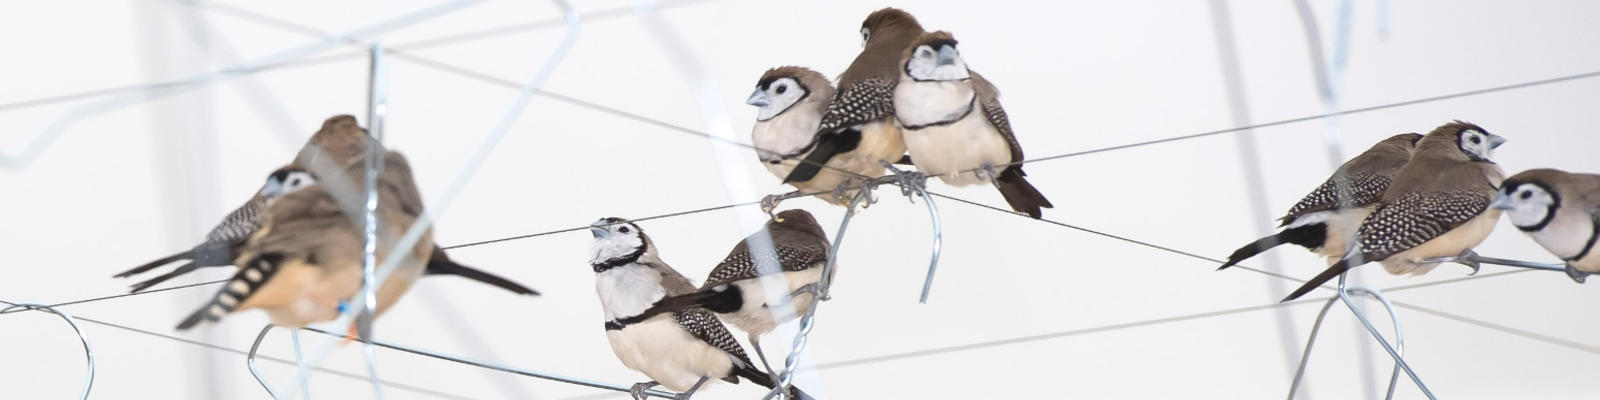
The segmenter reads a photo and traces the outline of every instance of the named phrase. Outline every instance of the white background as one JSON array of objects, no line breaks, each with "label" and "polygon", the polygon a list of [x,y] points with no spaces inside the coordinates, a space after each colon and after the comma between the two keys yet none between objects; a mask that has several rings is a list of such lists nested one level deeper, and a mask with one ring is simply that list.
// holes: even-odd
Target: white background
[{"label": "white background", "polygon": [[[26,164],[0,169],[0,300],[54,303],[122,293],[127,282],[110,274],[196,243],[221,215],[244,200],[328,115],[365,113],[366,64],[361,44],[336,43],[312,57],[335,57],[236,77],[196,90],[84,114],[127,93],[32,105],[27,100],[181,78],[235,65],[433,5],[423,2],[12,2],[0,16],[0,154],[12,159],[59,121],[60,135]],[[833,300],[821,306],[802,387],[824,398],[1279,398],[1285,394],[1319,302],[1271,307],[1299,283],[1240,269],[1214,272],[1215,263],[951,201],[941,201],[945,250],[931,301],[916,304],[931,240],[926,210],[884,187],[880,202],[851,222]],[[755,200],[760,195],[730,192],[725,171],[742,171],[759,194],[786,192],[742,147],[733,166],[718,163],[719,143],[661,125],[709,133],[692,86],[626,2],[583,1],[573,5],[586,16],[577,43],[506,137],[443,215],[434,235],[443,246],[581,226],[603,216],[640,217]],[[929,28],[953,31],[970,65],[998,84],[1017,136],[1034,158],[1235,127],[1208,2],[978,2],[896,1]],[[1251,205],[1238,132],[1029,164],[1030,179],[1057,205],[1045,218],[1217,259],[1256,237],[1257,213],[1277,216],[1331,171],[1322,140],[1330,124],[1319,119],[1255,129],[1243,142],[1258,146],[1267,205]],[[1506,2],[1355,1],[1339,108],[1354,109],[1590,72],[1600,68],[1600,3],[1577,1]],[[1592,398],[1600,394],[1598,288],[1576,285],[1560,273],[1530,271],[1392,292],[1405,324],[1407,358],[1440,398]],[[455,250],[454,258],[534,286],[544,297],[518,297],[456,278],[425,279],[377,325],[378,339],[535,370],[620,384],[647,380],[616,362],[605,341],[586,253],[590,235],[579,231]],[[541,2],[490,1],[386,34],[383,42],[411,56],[390,58],[388,146],[406,153],[430,202],[443,191],[561,36],[558,10]],[[149,331],[167,338],[85,322],[96,351],[96,398],[264,398],[240,356],[266,319],[253,311],[189,333],[171,327],[216,290],[208,286],[63,307],[78,316]],[[859,20],[882,3],[712,1],[665,3],[660,12],[709,75],[737,139],[746,141],[755,110],[741,103],[765,68],[795,63],[837,75],[859,50]],[[1510,139],[1497,156],[1508,173],[1538,167],[1600,171],[1592,122],[1600,96],[1600,79],[1580,79],[1346,115],[1337,120],[1346,157],[1396,132],[1424,132],[1451,119],[1466,119]],[[1261,123],[1322,114],[1303,29],[1291,2],[1248,2],[1229,6],[1249,122]],[[82,382],[82,352],[66,327],[40,312],[0,315],[0,398],[70,398]],[[388,398],[623,398],[619,395],[380,349],[379,372]],[[1391,365],[1344,309],[1336,307],[1313,357],[1304,398],[1365,398],[1383,390]],[[667,261],[692,277],[703,276],[751,227],[745,207],[643,222]],[[358,345],[336,348],[322,367],[354,375],[316,374],[311,381],[314,397],[369,397]],[[1494,257],[1554,260],[1505,221],[1478,251]],[[1418,278],[1390,277],[1373,266],[1357,269],[1363,283],[1382,288],[1463,278],[1467,270],[1450,264]],[[1321,260],[1288,245],[1273,252],[1284,274],[1304,279],[1320,271]],[[1335,49],[1337,1],[1312,3],[1326,50]],[[993,188],[932,185],[933,191],[1005,208]],[[782,205],[809,209],[832,231],[843,209],[805,198]],[[754,398],[762,393],[754,386],[715,384],[697,398]],[[262,350],[267,356],[291,358],[288,335],[277,330]],[[787,350],[791,329],[769,335],[764,346],[778,359]],[[222,279],[229,272],[215,268],[176,280],[171,285]],[[482,31],[492,33],[419,48],[418,41]],[[264,371],[280,382],[293,367],[263,360]],[[1379,35],[1379,3],[1389,3],[1387,36]],[[1422,397],[1402,376],[1399,398]],[[537,20],[543,28],[499,31]],[[174,340],[206,342],[234,353]]]}]

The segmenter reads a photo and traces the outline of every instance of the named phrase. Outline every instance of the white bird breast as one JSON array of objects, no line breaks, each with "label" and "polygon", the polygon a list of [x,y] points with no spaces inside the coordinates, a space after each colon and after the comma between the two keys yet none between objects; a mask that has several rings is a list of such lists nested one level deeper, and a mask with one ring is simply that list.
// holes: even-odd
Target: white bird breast
[{"label": "white bird breast", "polygon": [[732,368],[732,358],[726,353],[700,340],[681,328],[670,315],[664,314],[644,322],[630,325],[620,330],[607,330],[608,340],[615,354],[626,367],[640,372],[676,393],[688,390],[703,376],[710,376],[713,380],[728,375]]},{"label": "white bird breast", "polygon": [[596,287],[607,320],[636,316],[665,296],[665,290],[661,283],[661,274],[650,268],[635,264],[631,264],[613,268],[597,274]]}]

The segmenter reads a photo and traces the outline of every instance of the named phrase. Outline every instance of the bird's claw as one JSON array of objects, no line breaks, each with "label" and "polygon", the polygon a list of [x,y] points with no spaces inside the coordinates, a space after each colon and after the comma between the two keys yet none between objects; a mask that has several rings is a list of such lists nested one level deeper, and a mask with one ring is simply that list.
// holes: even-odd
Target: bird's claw
[{"label": "bird's claw", "polygon": [[760,206],[763,212],[767,214],[772,218],[775,218],[773,211],[782,200],[782,195],[767,195],[761,199]]},{"label": "bird's claw", "polygon": [[993,164],[989,163],[984,163],[981,167],[977,168],[974,172],[981,181],[987,182],[991,182],[1000,175],[999,173]]},{"label": "bird's claw", "polygon": [[901,193],[909,199],[914,199],[913,195],[920,191],[925,184],[928,177],[923,173],[916,170],[904,171],[897,168],[892,164],[885,161],[879,161],[886,168],[896,177],[897,184],[900,188]]},{"label": "bird's claw", "polygon": [[802,294],[810,294],[817,297],[822,300],[829,300],[830,298],[824,289],[817,283],[812,283],[800,287],[790,293],[788,298],[793,299]]},{"label": "bird's claw", "polygon": [[647,399],[646,391],[660,384],[654,381],[644,382],[633,384],[629,391],[630,395],[636,400],[643,400]]},{"label": "bird's claw", "polygon": [[1478,256],[1472,249],[1465,250],[1455,257],[1456,258],[1454,262],[1468,267],[1472,269],[1472,271],[1469,276],[1475,275],[1481,271],[1481,265]]},{"label": "bird's claw", "polygon": [[1566,264],[1565,269],[1566,273],[1577,283],[1582,284],[1586,282],[1586,277],[1595,273],[1586,272],[1579,270],[1570,264]]}]

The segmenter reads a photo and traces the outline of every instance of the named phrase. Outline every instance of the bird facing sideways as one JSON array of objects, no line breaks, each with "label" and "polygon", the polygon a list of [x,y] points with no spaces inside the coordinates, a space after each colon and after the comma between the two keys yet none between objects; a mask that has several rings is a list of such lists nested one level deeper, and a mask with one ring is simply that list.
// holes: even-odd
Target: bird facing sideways
[{"label": "bird facing sideways", "polygon": [[1023,151],[1010,126],[1008,118],[999,101],[999,92],[988,80],[969,68],[958,52],[956,39],[946,31],[920,34],[904,51],[900,59],[900,74],[893,96],[894,115],[913,162],[920,171],[954,186],[967,186],[989,182],[995,185],[1012,209],[1037,219],[1042,217],[1042,208],[1054,207],[1027,179],[1020,163],[1024,160]]},{"label": "bird facing sideways", "polygon": [[[770,389],[775,385],[773,378],[756,368],[733,336],[711,312],[698,308],[658,314],[642,320],[630,321],[663,298],[692,293],[697,289],[688,279],[662,261],[652,240],[634,223],[618,218],[602,218],[589,227],[593,238],[589,262],[596,275],[596,290],[606,319],[605,326],[608,341],[614,353],[625,366],[646,375],[653,381],[635,384],[631,391],[635,398],[642,398],[645,390],[660,385],[681,394],[677,398],[686,399],[712,378],[736,384],[741,377]],[[800,394],[792,386],[791,393]]]},{"label": "bird facing sideways", "polygon": [[[216,321],[228,313],[252,309],[264,309],[275,326],[299,327],[336,318],[359,292],[363,278],[363,232],[359,218],[362,212],[361,191],[339,193],[329,187],[343,179],[353,189],[365,170],[363,163],[353,163],[342,177],[323,178],[311,170],[290,166],[291,174],[305,173],[316,178],[314,183],[289,192],[292,186],[282,185],[281,193],[265,193],[272,199],[265,211],[263,223],[240,249],[234,263],[242,267],[211,300],[179,324],[177,330],[187,330],[204,321]],[[378,182],[377,263],[384,264],[393,246],[422,212],[421,197],[416,189],[407,160],[398,152],[387,152]],[[388,311],[422,274],[433,247],[431,228],[406,252],[391,274],[376,290],[375,316]]]},{"label": "bird facing sideways", "polygon": [[836,81],[837,89],[829,102],[814,132],[804,163],[797,165],[785,179],[784,183],[810,181],[826,164],[852,172],[873,171],[862,175],[874,177],[882,174],[885,169],[872,167],[900,161],[907,149],[894,119],[893,93],[899,77],[898,60],[902,51],[924,30],[912,15],[896,8],[885,8],[872,13],[863,21],[860,31],[863,38],[863,49]]},{"label": "bird facing sideways", "polygon": [[[238,249],[261,225],[267,205],[264,194],[269,188],[263,187],[255,196],[229,214],[210,232],[202,243],[188,250],[164,257],[117,274],[116,278],[126,278],[178,261],[187,261],[170,272],[131,285],[131,292],[140,292],[163,282],[201,268],[232,265]],[[298,153],[294,164],[309,170],[314,164],[337,170],[349,167],[352,162],[359,161],[369,145],[377,145],[358,124],[354,116],[338,115],[325,120],[322,126]],[[427,269],[428,275],[455,275],[496,286],[517,294],[538,295],[536,291],[501,277],[454,262],[439,248],[434,248]]]},{"label": "bird facing sideways", "polygon": [[[1410,159],[1416,144],[1423,136],[1414,132],[1392,136],[1379,142],[1342,165],[1323,183],[1297,203],[1280,220],[1280,232],[1257,240],[1234,251],[1218,270],[1224,269],[1281,244],[1290,243],[1302,246],[1316,254],[1336,260],[1343,257],[1348,250],[1348,241],[1362,221],[1369,215],[1391,183],[1394,176]],[[1347,189],[1348,198],[1339,194]]]},{"label": "bird facing sideways", "polygon": [[[831,246],[823,229],[809,212],[799,209],[791,209],[779,213],[762,228],[739,242],[711,272],[699,291],[663,298],[630,320],[641,320],[660,313],[701,308],[717,313],[722,319],[748,334],[749,341],[768,372],[772,370],[759,344],[759,337],[773,330],[778,325],[792,320],[809,312],[812,300],[820,291],[818,287]],[[763,277],[777,276],[785,281],[786,291],[778,304],[770,304]],[[751,242],[761,240],[763,235],[769,239],[775,260],[752,252]]]},{"label": "bird facing sideways", "polygon": [[1533,169],[1516,174],[1505,180],[1491,202],[1491,207],[1502,210],[1517,228],[1531,237],[1545,249],[1565,262],[1568,275],[1577,282],[1583,283],[1588,275],[1600,273],[1600,256],[1593,249],[1600,236],[1600,175],[1568,172],[1552,169]]},{"label": "bird facing sideways", "polygon": [[[779,179],[785,179],[808,153],[821,118],[835,91],[831,82],[819,72],[804,67],[784,66],[767,70],[757,82],[755,89],[745,103],[758,108],[755,124],[752,129],[752,143],[763,166]],[[862,164],[846,165],[843,158],[838,158],[809,180],[786,182],[803,193],[817,193],[816,197],[832,204],[843,205],[854,194],[843,189],[853,177],[838,170],[847,167],[857,167],[852,172],[865,176],[874,176],[883,172],[883,166],[876,164]]]},{"label": "bird facing sideways", "polygon": [[1367,262],[1381,262],[1389,273],[1420,275],[1433,269],[1438,263],[1425,260],[1445,257],[1466,256],[1491,233],[1501,211],[1488,207],[1505,174],[1492,160],[1492,150],[1506,142],[1504,138],[1491,134],[1479,126],[1460,121],[1454,121],[1436,128],[1418,141],[1412,157],[1396,174],[1374,210],[1360,225],[1349,253],[1286,297],[1284,302],[1300,297],[1351,268]]}]

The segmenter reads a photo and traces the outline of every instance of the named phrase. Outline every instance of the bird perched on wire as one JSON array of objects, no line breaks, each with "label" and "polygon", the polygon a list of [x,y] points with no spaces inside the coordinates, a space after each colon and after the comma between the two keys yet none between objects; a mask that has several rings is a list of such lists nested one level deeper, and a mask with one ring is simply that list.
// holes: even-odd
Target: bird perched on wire
[{"label": "bird perched on wire", "polygon": [[1436,128],[1419,140],[1411,158],[1394,176],[1389,188],[1383,192],[1376,207],[1357,229],[1354,246],[1344,257],[1286,297],[1284,301],[1293,300],[1350,269],[1366,262],[1381,262],[1390,274],[1424,274],[1439,264],[1424,260],[1455,256],[1471,259],[1471,249],[1481,243],[1493,229],[1501,210],[1488,207],[1505,174],[1492,160],[1492,151],[1505,142],[1504,138],[1490,133],[1479,126],[1455,120]]},{"label": "bird perched on wire", "polygon": [[1409,161],[1416,144],[1423,136],[1419,134],[1407,133],[1390,137],[1375,144],[1371,148],[1340,166],[1328,179],[1297,203],[1280,220],[1279,233],[1261,238],[1234,251],[1218,270],[1224,269],[1281,244],[1288,243],[1299,245],[1319,255],[1337,260],[1346,254],[1350,237],[1379,202],[1381,196],[1389,187],[1395,174]]},{"label": "bird perched on wire", "polygon": [[[261,226],[266,207],[268,187],[263,187],[255,196],[229,214],[210,232],[202,243],[188,250],[164,257],[117,274],[117,278],[129,277],[179,261],[186,261],[168,273],[133,284],[130,292],[140,292],[160,283],[193,271],[199,268],[232,265],[238,247]],[[339,171],[360,160],[368,146],[378,146],[357,123],[353,116],[340,115],[328,118],[297,155],[294,164],[303,169],[315,165]],[[496,286],[517,294],[538,295],[536,291],[501,277],[454,262],[440,248],[434,248],[427,269],[428,275],[454,275]]]},{"label": "bird perched on wire", "polygon": [[809,181],[827,164],[852,172],[873,171],[862,175],[873,176],[881,174],[885,169],[871,167],[900,161],[907,149],[894,119],[893,93],[899,79],[898,60],[903,49],[924,31],[915,18],[907,12],[893,8],[884,8],[870,14],[863,22],[860,31],[865,47],[837,80],[837,89],[820,118],[803,163],[796,166],[785,179],[785,183]]},{"label": "bird perched on wire", "polygon": [[[242,267],[211,300],[179,324],[176,329],[187,330],[204,321],[216,321],[228,313],[259,308],[267,312],[273,325],[299,327],[336,318],[359,292],[363,281],[364,232],[358,221],[363,212],[364,191],[349,189],[362,187],[359,180],[364,174],[365,164],[355,163],[344,170],[344,176],[328,176],[296,165],[290,167],[291,173],[307,173],[316,178],[314,183],[297,189],[283,184],[281,193],[264,193],[270,200],[261,225],[239,249],[234,263]],[[423,211],[421,198],[412,179],[411,170],[403,155],[389,151],[383,158],[383,170],[378,180],[377,229],[377,263],[384,264],[392,247]],[[423,273],[433,246],[430,228],[403,255],[390,276],[376,288],[375,316],[387,311]]]},{"label": "bird perched on wire", "polygon": [[[792,320],[809,312],[813,297],[821,294],[820,283],[831,246],[822,228],[808,211],[791,209],[779,213],[761,229],[739,242],[711,272],[699,291],[663,298],[640,314],[625,320],[634,322],[661,313],[700,308],[715,312],[725,321],[745,332],[767,371],[773,371],[759,344],[759,337],[771,331],[778,325]],[[764,279],[770,276],[782,277],[787,290],[778,304],[769,304]],[[769,241],[774,260],[751,249],[763,247],[751,242]]]},{"label": "bird perched on wire", "polygon": [[[649,377],[652,381],[634,385],[631,391],[635,398],[643,398],[645,390],[658,385],[680,393],[679,398],[686,399],[712,378],[736,384],[741,377],[770,389],[776,381],[755,367],[733,336],[711,312],[700,309],[689,309],[659,314],[640,320],[631,320],[664,298],[692,293],[697,289],[688,279],[661,260],[653,242],[636,224],[619,218],[603,218],[591,224],[590,230],[594,238],[591,248],[590,264],[596,274],[596,289],[606,318],[605,327],[608,340],[615,354],[624,365]],[[794,395],[805,396],[792,386],[789,391]]]},{"label": "bird perched on wire", "polygon": [[1020,164],[1024,159],[1023,151],[1010,126],[1008,118],[998,99],[999,91],[980,74],[970,70],[957,49],[957,40],[946,31],[923,33],[904,49],[900,58],[899,79],[893,95],[894,115],[913,162],[919,171],[954,186],[966,186],[992,182],[1013,210],[1041,219],[1042,209],[1054,206],[1027,180]]},{"label": "bird perched on wire", "polygon": [[1548,251],[1564,261],[1568,275],[1577,282],[1583,283],[1588,275],[1600,273],[1600,253],[1593,250],[1600,237],[1600,175],[1568,172],[1552,169],[1535,169],[1522,172],[1506,179],[1491,201],[1491,208],[1503,210],[1516,228],[1527,234]]},{"label": "bird perched on wire", "polygon": [[[752,143],[763,166],[780,179],[786,178],[809,152],[820,120],[835,91],[831,82],[820,73],[804,67],[784,66],[767,70],[760,78],[746,103],[758,108],[756,121],[752,129]],[[875,163],[847,163],[843,157],[833,160],[816,175],[806,180],[787,182],[802,193],[818,193],[816,197],[832,204],[843,205],[855,194],[847,189],[854,176],[841,171],[847,171],[870,177],[880,175],[885,168]],[[769,212],[776,206],[775,195],[763,200],[762,207]],[[844,170],[851,167],[856,170]]]}]

